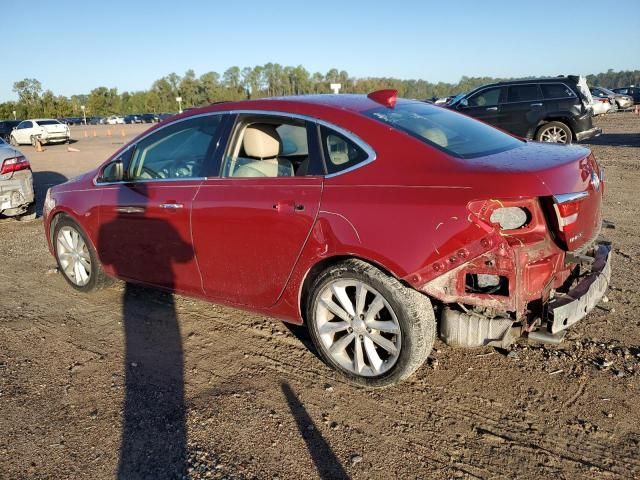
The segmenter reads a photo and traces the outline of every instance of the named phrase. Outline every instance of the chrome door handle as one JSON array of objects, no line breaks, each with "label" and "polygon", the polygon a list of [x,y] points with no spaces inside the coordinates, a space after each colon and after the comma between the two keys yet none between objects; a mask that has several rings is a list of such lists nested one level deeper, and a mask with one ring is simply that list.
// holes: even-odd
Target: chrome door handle
[{"label": "chrome door handle", "polygon": [[498,109],[498,107],[489,107],[485,110],[490,111],[497,111]]},{"label": "chrome door handle", "polygon": [[530,104],[530,106],[541,106],[544,104],[540,103],[534,103]]},{"label": "chrome door handle", "polygon": [[183,204],[175,203],[162,203],[164,204],[160,204],[160,208],[167,209],[178,209],[183,208]]},{"label": "chrome door handle", "polygon": [[134,213],[144,213],[145,209],[141,207],[128,206],[125,206],[121,207],[116,207],[114,210],[119,213],[133,214]]}]

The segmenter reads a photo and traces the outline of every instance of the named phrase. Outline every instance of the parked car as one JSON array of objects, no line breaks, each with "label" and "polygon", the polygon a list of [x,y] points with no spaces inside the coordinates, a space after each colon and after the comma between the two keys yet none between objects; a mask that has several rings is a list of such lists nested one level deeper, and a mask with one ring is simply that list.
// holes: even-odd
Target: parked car
[{"label": "parked car", "polygon": [[608,113],[617,110],[617,106],[614,101],[612,104],[609,98],[593,97],[593,103],[591,104],[593,111],[593,115],[595,116]]},{"label": "parked car", "polygon": [[521,334],[543,342],[560,342],[567,329],[594,308],[606,290],[610,274],[610,244],[595,242],[600,226],[604,173],[589,149],[524,141],[476,120],[441,107],[397,98],[396,90],[361,95],[323,95],[229,102],[194,110],[152,128],[116,152],[99,167],[48,191],[43,209],[47,242],[66,281],[83,293],[101,287],[112,277],[178,292],[308,325],[311,337],[324,360],[353,382],[371,386],[390,385],[407,377],[421,365],[431,351],[437,329],[444,341],[455,346],[508,345]]},{"label": "parked car", "polygon": [[106,120],[105,117],[99,116],[95,116],[91,117],[87,120],[89,124],[94,125],[96,125],[105,124]]},{"label": "parked car", "polygon": [[618,94],[626,95],[632,97],[634,104],[640,104],[640,87],[634,86],[619,88],[615,88],[611,90]]},{"label": "parked car", "polygon": [[156,123],[160,121],[158,114],[152,113],[146,113],[141,115],[141,119],[142,119],[144,123]]},{"label": "parked car", "polygon": [[608,98],[610,103],[615,106],[619,109],[624,109],[629,108],[633,106],[633,97],[626,95],[620,94],[606,88],[602,87],[591,87],[591,93],[594,99],[597,98]]},{"label": "parked car", "polygon": [[84,117],[65,117],[61,119],[58,120],[62,123],[69,125],[84,125],[85,123]]},{"label": "parked car", "polygon": [[134,114],[129,114],[131,115],[126,115],[124,118],[124,123],[129,124],[134,124],[143,123],[143,120],[140,115]]},{"label": "parked car", "polygon": [[176,115],[175,113],[161,113],[158,115],[159,121],[163,121]]},{"label": "parked car", "polygon": [[106,118],[105,123],[109,125],[123,124],[125,123],[124,118],[125,117],[112,115]]},{"label": "parked car", "polygon": [[483,121],[524,138],[555,143],[569,143],[588,139],[601,134],[601,129],[592,126],[592,98],[584,78],[575,76],[561,76],[563,77],[508,81],[485,85],[458,97],[445,106]]},{"label": "parked car", "polygon": [[20,120],[4,120],[0,122],[0,139],[5,140],[7,143],[9,140],[11,131],[22,121]]},{"label": "parked car", "polygon": [[20,220],[27,220],[34,219],[36,215],[35,208],[35,199],[32,174],[30,164],[24,155],[19,151],[6,143],[0,138],[0,215],[15,217]]},{"label": "parked car", "polygon": [[21,121],[10,134],[10,143],[15,146],[25,144],[32,144],[35,148],[37,139],[42,144],[56,143],[63,142],[68,142],[70,138],[70,130],[68,126],[55,119],[32,119]]}]

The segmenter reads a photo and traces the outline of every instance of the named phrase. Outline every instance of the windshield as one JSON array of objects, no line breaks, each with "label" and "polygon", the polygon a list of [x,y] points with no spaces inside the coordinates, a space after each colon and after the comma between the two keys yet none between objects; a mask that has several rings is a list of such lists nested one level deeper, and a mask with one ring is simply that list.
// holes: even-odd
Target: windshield
[{"label": "windshield", "polygon": [[444,108],[432,106],[421,102],[399,102],[394,109],[382,107],[363,112],[367,116],[385,123],[451,155],[461,158],[472,158],[507,151],[522,145],[522,141],[472,118],[456,113]]}]

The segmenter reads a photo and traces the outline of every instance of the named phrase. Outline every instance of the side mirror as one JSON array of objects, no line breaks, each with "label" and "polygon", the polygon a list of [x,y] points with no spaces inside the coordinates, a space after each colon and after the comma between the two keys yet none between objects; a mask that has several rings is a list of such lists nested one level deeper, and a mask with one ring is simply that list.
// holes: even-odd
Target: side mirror
[{"label": "side mirror", "polygon": [[465,108],[469,106],[468,100],[466,98],[462,98],[458,103],[458,108]]},{"label": "side mirror", "polygon": [[119,158],[109,163],[104,167],[98,180],[101,183],[110,183],[119,182],[123,181],[124,177],[124,165],[122,160],[123,159]]}]

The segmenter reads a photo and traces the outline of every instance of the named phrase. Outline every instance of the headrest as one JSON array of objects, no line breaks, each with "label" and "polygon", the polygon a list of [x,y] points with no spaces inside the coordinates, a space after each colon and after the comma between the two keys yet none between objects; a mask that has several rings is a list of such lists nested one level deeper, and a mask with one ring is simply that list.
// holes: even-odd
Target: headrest
[{"label": "headrest", "polygon": [[438,128],[420,128],[417,133],[426,139],[442,147],[448,147],[448,139],[444,131]]},{"label": "headrest", "polygon": [[277,157],[281,151],[281,139],[274,126],[269,124],[252,124],[245,129],[243,140],[243,145],[246,155],[250,157],[264,159]]}]

